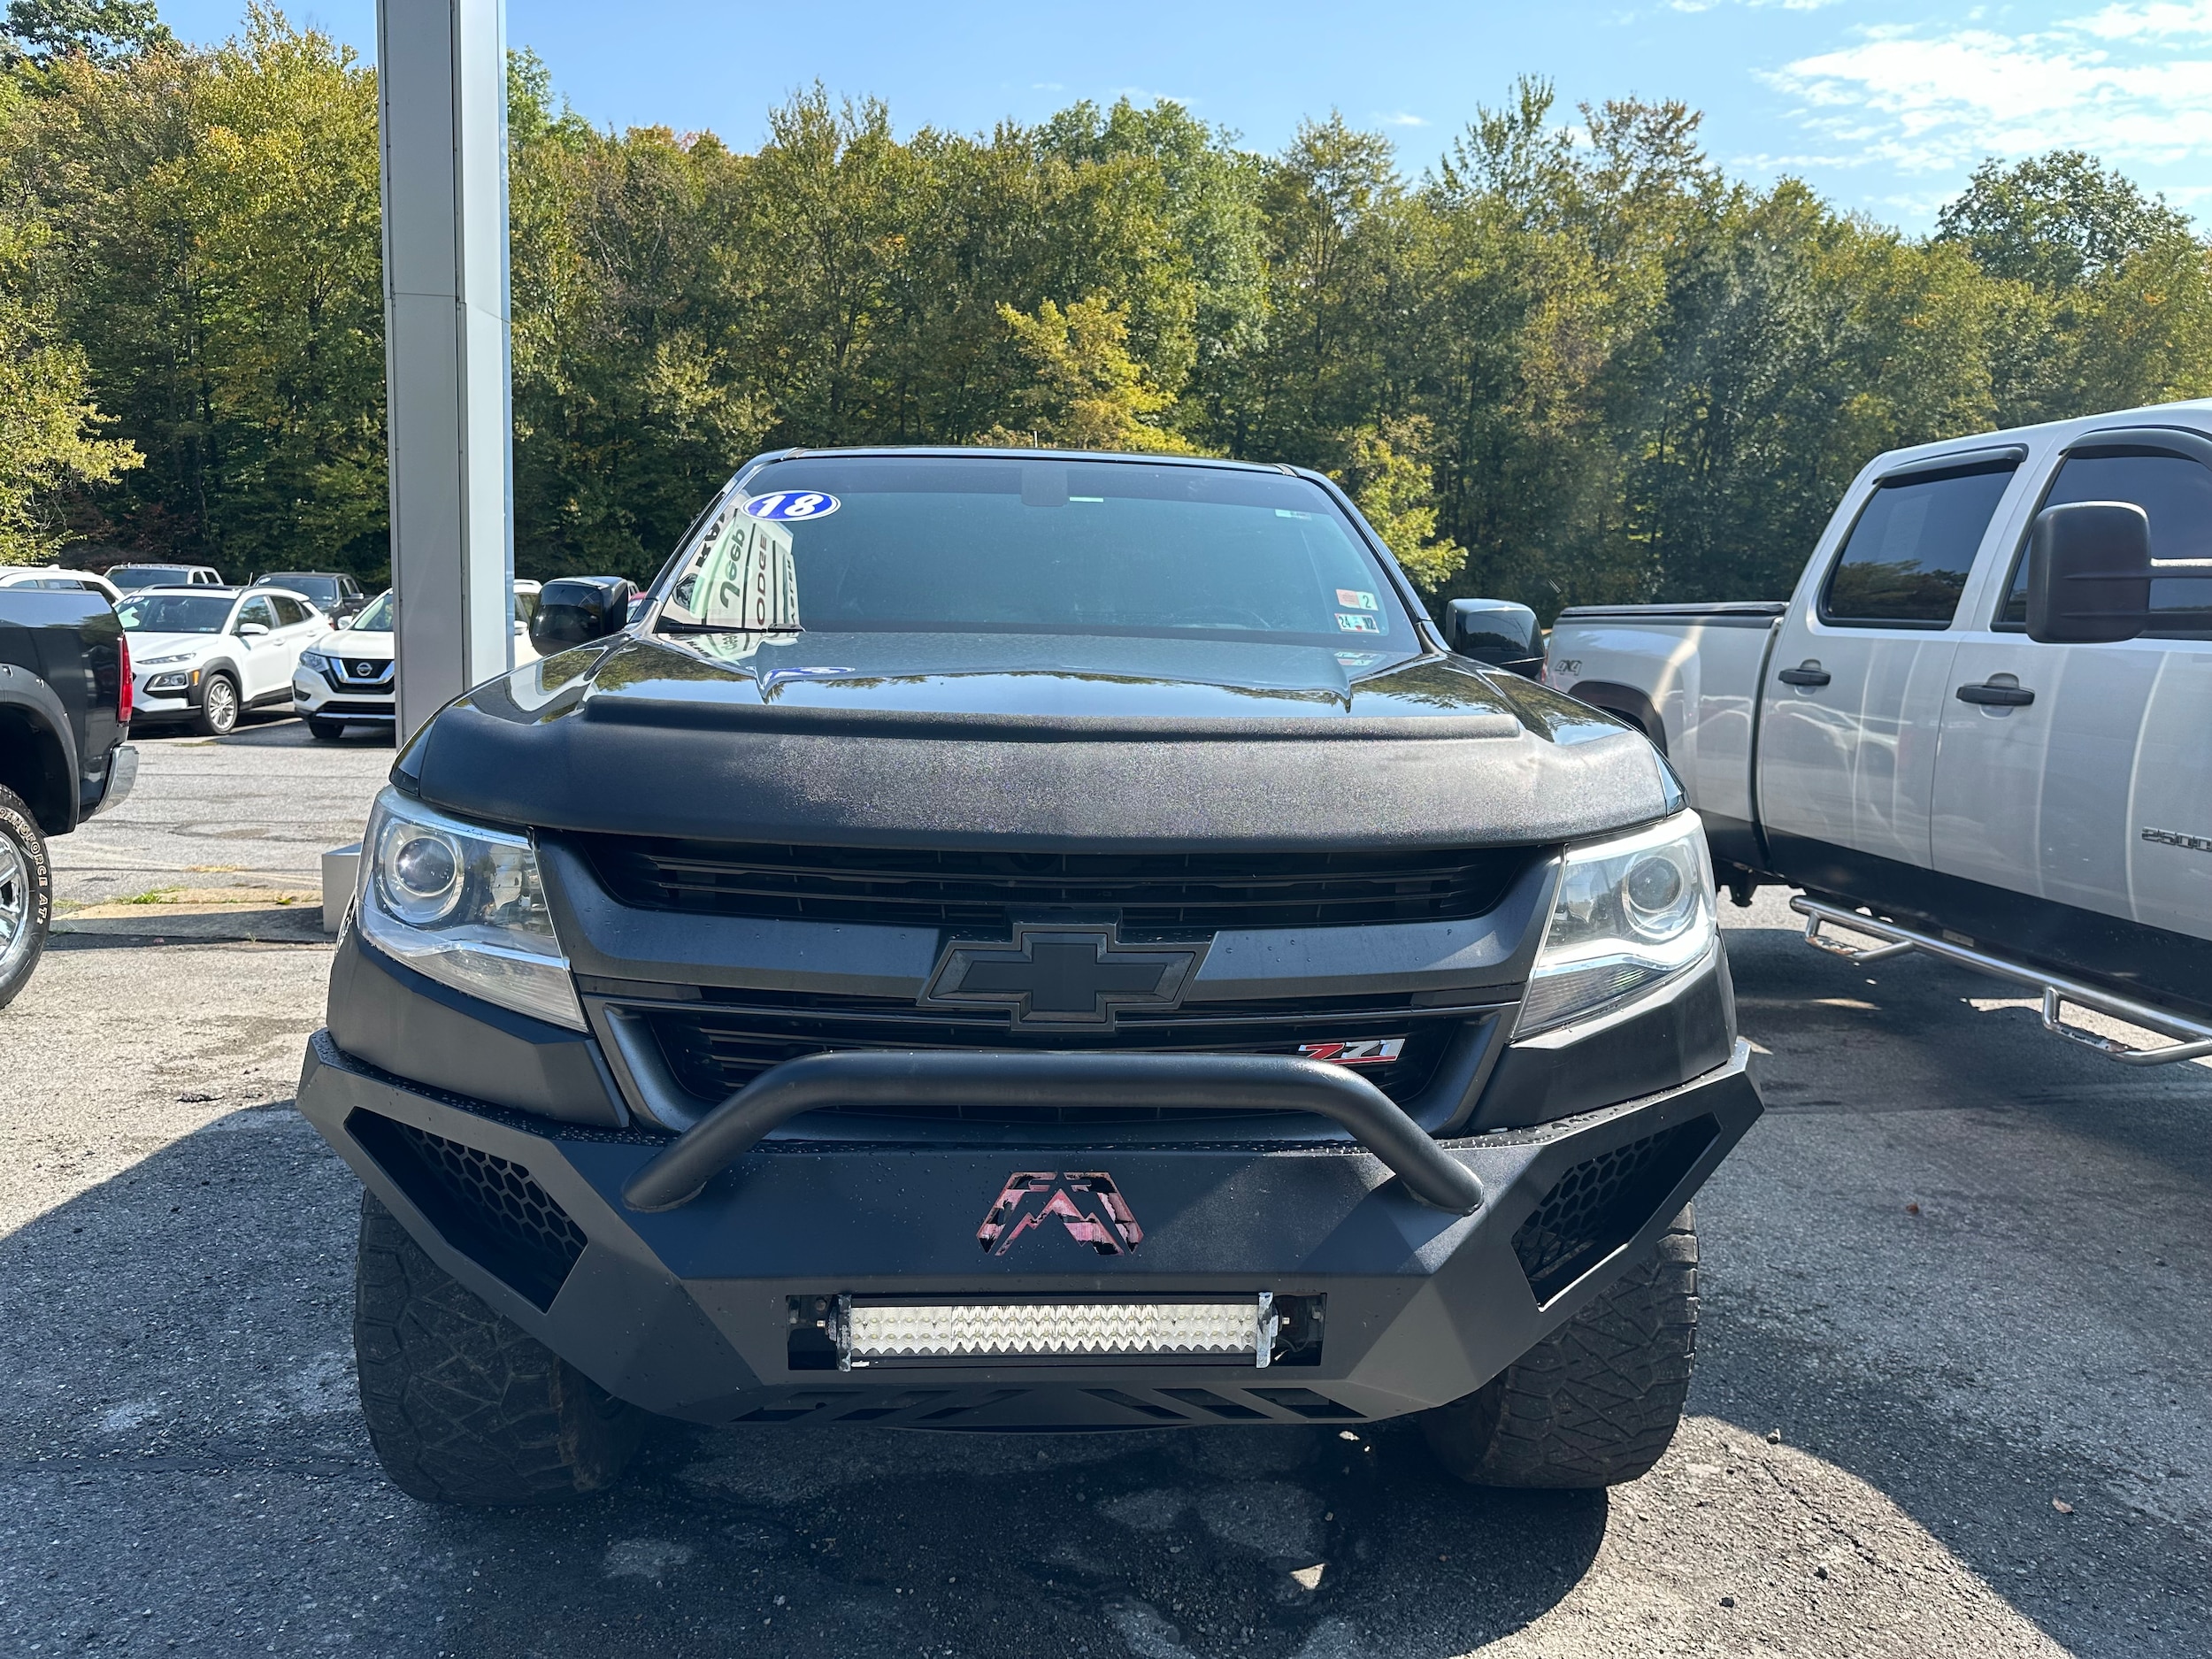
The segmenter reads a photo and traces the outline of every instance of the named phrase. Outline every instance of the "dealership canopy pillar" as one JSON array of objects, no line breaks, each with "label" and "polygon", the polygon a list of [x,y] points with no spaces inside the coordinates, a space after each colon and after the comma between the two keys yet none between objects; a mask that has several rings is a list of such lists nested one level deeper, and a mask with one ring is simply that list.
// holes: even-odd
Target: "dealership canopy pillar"
[{"label": "dealership canopy pillar", "polygon": [[378,0],[379,71],[392,565],[396,601],[398,737],[403,742],[445,702],[512,665],[511,414],[505,88],[505,35],[503,0]]}]

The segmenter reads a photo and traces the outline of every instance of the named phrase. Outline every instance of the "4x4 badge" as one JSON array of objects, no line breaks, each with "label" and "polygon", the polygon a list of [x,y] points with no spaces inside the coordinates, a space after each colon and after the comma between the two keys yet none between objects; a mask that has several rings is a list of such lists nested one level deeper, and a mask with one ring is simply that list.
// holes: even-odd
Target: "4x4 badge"
[{"label": "4x4 badge", "polygon": [[1003,1009],[1017,1028],[1063,1026],[1111,1030],[1118,1010],[1169,1010],[1177,1006],[1210,943],[1124,945],[1112,925],[1015,923],[1010,941],[955,940],[946,947],[918,1002],[920,1006]]},{"label": "4x4 badge", "polygon": [[[1071,1238],[1106,1256],[1133,1253],[1142,1240],[1142,1231],[1110,1176],[1104,1172],[1068,1171],[1058,1177],[1049,1171],[1011,1173],[976,1232],[979,1243],[986,1252],[1003,1256],[1022,1235],[1046,1224],[1048,1217],[1062,1222]],[[1071,1194],[1082,1194],[1096,1202],[1089,1209]]]}]

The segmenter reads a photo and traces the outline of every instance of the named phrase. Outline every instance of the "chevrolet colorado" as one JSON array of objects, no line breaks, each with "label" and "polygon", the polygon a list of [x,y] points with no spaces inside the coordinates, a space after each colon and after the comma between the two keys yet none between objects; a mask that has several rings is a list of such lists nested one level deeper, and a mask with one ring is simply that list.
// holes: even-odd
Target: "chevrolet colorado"
[{"label": "chevrolet colorado", "polygon": [[715,1424],[1058,1429],[1356,1424],[1418,1413],[1444,1465],[1478,1484],[1591,1486],[1635,1479],[1668,1445],[1690,1377],[1697,1308],[1692,1194],[1758,1115],[1718,933],[1701,822],[1651,746],[1609,718],[1471,655],[1527,659],[1533,618],[1462,601],[1440,634],[1379,539],[1327,479],[1281,466],[1039,451],[780,451],[749,462],[716,498],[644,597],[606,578],[549,582],[532,624],[543,658],[466,693],[407,742],[375,807],[299,1106],[365,1182],[354,1341],[369,1432],[391,1479],[419,1498],[491,1504],[554,1499],[612,1481],[652,1414]]}]

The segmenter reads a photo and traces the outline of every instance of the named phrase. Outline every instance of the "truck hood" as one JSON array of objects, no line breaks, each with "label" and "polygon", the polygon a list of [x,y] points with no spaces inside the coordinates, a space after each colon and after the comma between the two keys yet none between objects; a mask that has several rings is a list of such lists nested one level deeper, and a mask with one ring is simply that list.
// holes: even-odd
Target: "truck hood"
[{"label": "truck hood", "polygon": [[1663,816],[1681,804],[1670,772],[1640,735],[1540,686],[1446,657],[1225,641],[1069,635],[808,633],[798,636],[626,634],[530,664],[479,687],[440,713],[395,764],[395,780],[442,810],[550,830],[850,845],[1112,849],[1196,844],[1265,849],[1548,843],[1598,834]]}]

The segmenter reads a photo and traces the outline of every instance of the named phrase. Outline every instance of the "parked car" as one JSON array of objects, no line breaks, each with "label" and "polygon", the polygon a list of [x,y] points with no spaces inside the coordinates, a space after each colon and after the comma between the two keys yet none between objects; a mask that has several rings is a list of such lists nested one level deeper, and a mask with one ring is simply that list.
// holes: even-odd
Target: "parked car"
[{"label": "parked car", "polygon": [[277,572],[257,576],[250,585],[255,588],[273,588],[305,595],[335,623],[342,626],[365,607],[369,600],[354,577],[344,573],[307,572]]},{"label": "parked car", "polygon": [[113,609],[94,590],[0,584],[0,1007],[12,1001],[28,981],[42,955],[51,916],[52,878],[46,842],[121,803],[131,792],[137,771],[137,751],[127,741],[134,694],[127,643]]},{"label": "parked car", "polygon": [[142,725],[187,720],[203,735],[223,735],[234,728],[242,710],[291,702],[293,677],[303,649],[330,629],[328,620],[306,596],[281,590],[173,587],[137,590],[116,611],[129,640],[137,683],[135,717]]},{"label": "parked car", "polygon": [[[396,721],[395,618],[395,598],[388,589],[303,651],[291,685],[295,710],[306,723],[313,738],[338,741],[349,724],[392,727]],[[528,621],[537,605],[540,583],[519,580],[514,583],[515,611],[513,657],[517,664],[535,661],[538,654],[528,635]]]},{"label": "parked car", "polygon": [[399,755],[374,810],[298,1105],[365,1182],[354,1325],[364,1412],[388,1476],[418,1497],[497,1504],[576,1494],[614,1479],[649,1412],[698,1421],[1044,1429],[1356,1425],[1418,1414],[1444,1468],[1482,1485],[1596,1486],[1640,1475],[1666,1447],[1685,1401],[1696,1308],[1691,1195],[1760,1111],[1737,1034],[1700,822],[1648,743],[1579,703],[1452,650],[1379,540],[1325,476],[1264,465],[1043,452],[912,451],[773,454],[738,473],[629,624],[627,581],[549,581],[533,624],[542,660],[483,684],[440,710]]},{"label": "parked car", "polygon": [[102,596],[111,607],[121,600],[120,591],[104,577],[97,573],[54,566],[0,567],[0,588],[25,588],[51,591],[90,591]]},{"label": "parked car", "polygon": [[104,574],[116,588],[127,592],[146,588],[171,586],[224,587],[224,579],[214,568],[204,565],[158,564],[134,564],[112,566]]},{"label": "parked car", "polygon": [[[1916,447],[1876,457],[1851,486],[1787,603],[1579,608],[1562,612],[1549,640],[1548,682],[1636,726],[1668,755],[1705,822],[1722,880],[1745,900],[1764,881],[1797,886],[1813,941],[1864,960],[1916,949],[2003,975],[2042,992],[2048,1027],[2136,1064],[2212,1054],[2212,401],[2148,408]],[[2067,1020],[2067,1003],[2100,1010],[2172,1040],[2150,1049],[2116,1044]],[[1832,936],[1838,926],[1875,941],[1870,948]]]}]

